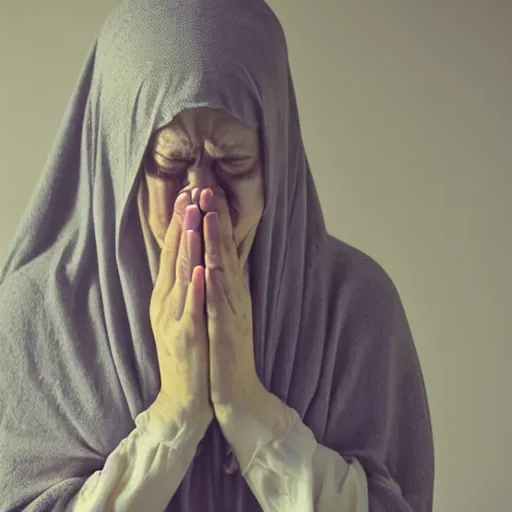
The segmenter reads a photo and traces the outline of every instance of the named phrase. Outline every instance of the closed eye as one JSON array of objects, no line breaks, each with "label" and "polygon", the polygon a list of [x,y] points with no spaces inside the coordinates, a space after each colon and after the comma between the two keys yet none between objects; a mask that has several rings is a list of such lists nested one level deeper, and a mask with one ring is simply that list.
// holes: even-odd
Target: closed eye
[{"label": "closed eye", "polygon": [[[163,179],[171,179],[178,176],[187,171],[188,166],[194,163],[194,158],[177,155],[164,155],[155,151],[152,158],[148,153],[148,165],[147,170]],[[245,168],[254,161],[254,157],[246,155],[238,155],[236,156],[229,156],[213,158],[214,163],[218,166],[218,170],[230,176],[242,177],[246,175]]]},{"label": "closed eye", "polygon": [[226,157],[222,158],[217,159],[222,163],[231,164],[237,164],[246,163],[249,159],[250,161],[251,157]]},{"label": "closed eye", "polygon": [[[222,166],[238,167],[242,165],[246,164],[252,159],[249,157],[227,157],[223,158],[217,158],[212,160]],[[175,166],[180,169],[193,163],[194,160],[182,158],[165,158],[165,160],[171,167]]]},{"label": "closed eye", "polygon": [[222,158],[218,158],[223,162],[230,163],[242,162],[246,162],[252,158],[249,156],[226,156]]},{"label": "closed eye", "polygon": [[[216,158],[213,160],[222,163],[231,165],[236,164],[240,164],[248,162],[252,158],[245,156],[243,157],[228,157]],[[171,157],[166,157],[159,155],[162,159],[171,164],[180,164],[180,165],[193,163],[195,160],[187,158]]]},{"label": "closed eye", "polygon": [[167,160],[172,163],[192,163],[193,161],[194,160],[182,158],[164,158]]}]

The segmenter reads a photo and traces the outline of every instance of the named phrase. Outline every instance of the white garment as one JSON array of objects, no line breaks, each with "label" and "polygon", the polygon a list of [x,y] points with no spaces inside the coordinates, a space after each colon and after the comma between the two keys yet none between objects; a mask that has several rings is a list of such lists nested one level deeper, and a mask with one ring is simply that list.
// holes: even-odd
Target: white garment
[{"label": "white garment", "polygon": [[[243,439],[251,439],[251,445],[258,446],[249,461],[239,460],[241,468],[247,467],[243,476],[264,511],[323,512],[368,512],[367,482],[365,472],[357,459],[347,462],[336,452],[317,443],[312,432],[300,419],[295,410],[285,406],[286,421],[292,424],[291,430],[280,440],[271,440],[262,445],[256,439],[261,436],[261,425],[244,424]],[[205,429],[182,429],[174,439],[168,439],[148,423],[145,410],[135,418],[136,427],[108,457],[103,470],[97,471],[86,480],[79,493],[71,502],[67,509],[75,512],[112,511],[130,512],[134,511],[157,512],[163,511],[183,479],[193,459],[199,442],[205,433]],[[244,442],[242,438],[231,445],[239,445]]]}]

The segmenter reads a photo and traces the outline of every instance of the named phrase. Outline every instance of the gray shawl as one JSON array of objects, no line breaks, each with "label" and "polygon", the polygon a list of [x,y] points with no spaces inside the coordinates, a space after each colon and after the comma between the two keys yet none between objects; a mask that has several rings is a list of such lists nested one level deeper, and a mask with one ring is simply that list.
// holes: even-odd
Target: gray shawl
[{"label": "gray shawl", "polygon": [[[134,427],[134,418],[152,403],[159,389],[159,373],[148,311],[153,284],[137,204],[143,155],[151,133],[169,122],[184,109],[200,106],[220,107],[260,132],[264,145],[265,209],[250,256],[256,368],[263,385],[297,412],[319,442],[350,460],[356,456],[367,473],[371,512],[431,511],[434,463],[430,417],[422,373],[404,309],[392,280],[372,258],[328,234],[303,145],[285,38],[278,20],[263,0],[127,0],[112,12],[91,49],[37,187],[17,232],[0,277],[0,510],[60,511]],[[215,419],[205,434],[202,453],[195,457],[182,483],[166,509],[170,511],[255,511],[261,509],[239,471],[229,471],[229,448]]]}]

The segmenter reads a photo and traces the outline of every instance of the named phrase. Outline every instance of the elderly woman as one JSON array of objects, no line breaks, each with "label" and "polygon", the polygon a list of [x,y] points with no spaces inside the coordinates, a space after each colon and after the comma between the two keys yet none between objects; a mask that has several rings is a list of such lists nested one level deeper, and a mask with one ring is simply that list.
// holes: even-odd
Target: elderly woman
[{"label": "elderly woman", "polygon": [[283,31],[267,5],[262,0],[127,0],[107,20],[88,57],[39,185],[14,241],[0,279],[0,509],[42,511],[317,511],[426,512],[432,509],[433,453],[431,424],[423,378],[408,323],[397,290],[384,270],[369,256],[327,234],[320,205],[305,155]]}]

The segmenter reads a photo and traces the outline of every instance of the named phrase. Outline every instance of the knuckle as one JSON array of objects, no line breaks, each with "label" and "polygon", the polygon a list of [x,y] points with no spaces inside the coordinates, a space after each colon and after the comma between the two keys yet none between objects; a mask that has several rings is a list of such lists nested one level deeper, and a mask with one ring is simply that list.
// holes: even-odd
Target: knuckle
[{"label": "knuckle", "polygon": [[167,261],[167,259],[172,258],[175,253],[175,248],[172,243],[171,244],[168,240],[164,240],[161,251],[161,256],[165,258]]},{"label": "knuckle", "polygon": [[206,251],[210,256],[213,259],[217,260],[219,257],[219,251],[217,245],[210,240],[209,240],[205,242],[205,247]]},{"label": "knuckle", "polygon": [[222,245],[225,249],[229,249],[233,241],[231,235],[226,233],[224,233],[221,238],[221,241]]},{"label": "knuckle", "polygon": [[176,198],[173,209],[173,218],[177,221],[181,221],[184,219],[186,212],[186,205],[187,207],[186,201],[183,201],[179,194]]},{"label": "knuckle", "polygon": [[[180,239],[181,234],[180,230],[180,226],[175,216],[173,215],[166,231],[162,250],[167,249],[172,251],[176,249],[176,241]],[[159,223],[159,225],[163,225],[167,221],[162,219]]]},{"label": "knuckle", "polygon": [[178,259],[177,272],[176,278],[181,282],[184,283],[184,282],[188,282],[188,269],[189,265],[188,258],[184,255]]},{"label": "knuckle", "polygon": [[170,301],[170,303],[168,307],[168,313],[170,318],[175,319],[175,320],[179,318],[180,314],[180,312],[178,308],[178,304],[174,301]]},{"label": "knuckle", "polygon": [[162,307],[160,301],[156,301],[150,305],[150,318],[152,325],[159,325],[162,323],[162,319],[164,312]]}]

